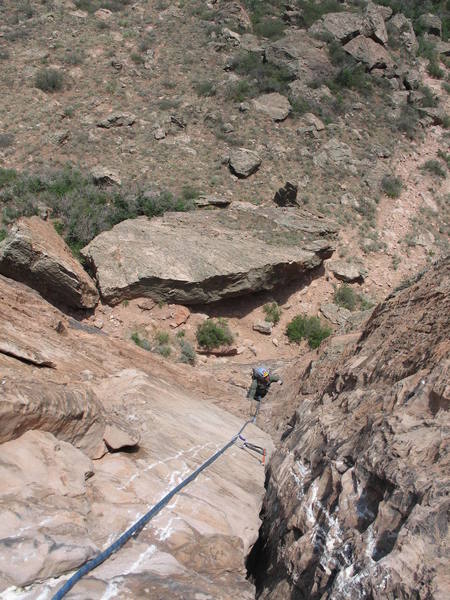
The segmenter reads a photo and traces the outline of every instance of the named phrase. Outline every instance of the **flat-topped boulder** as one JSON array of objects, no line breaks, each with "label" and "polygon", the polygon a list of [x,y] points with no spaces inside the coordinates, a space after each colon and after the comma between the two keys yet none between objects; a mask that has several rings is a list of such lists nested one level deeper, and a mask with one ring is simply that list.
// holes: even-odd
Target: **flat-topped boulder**
[{"label": "flat-topped boulder", "polygon": [[186,213],[168,213],[162,217],[151,219],[145,217],[124,221],[98,236],[82,250],[82,254],[95,270],[100,291],[104,301],[115,304],[127,299],[146,296],[158,301],[162,300],[185,305],[214,302],[226,298],[235,297],[273,288],[302,278],[307,272],[320,266],[323,260],[333,254],[337,225],[308,211],[292,208],[257,207],[248,203],[235,203],[228,211],[215,210]]},{"label": "flat-topped boulder", "polygon": [[0,245],[0,273],[8,277],[24,283],[38,291],[43,297],[53,302],[76,308],[93,308],[98,303],[98,293],[94,283],[76,259],[64,241],[58,234],[52,224],[35,216],[19,219],[12,228],[8,236]]}]

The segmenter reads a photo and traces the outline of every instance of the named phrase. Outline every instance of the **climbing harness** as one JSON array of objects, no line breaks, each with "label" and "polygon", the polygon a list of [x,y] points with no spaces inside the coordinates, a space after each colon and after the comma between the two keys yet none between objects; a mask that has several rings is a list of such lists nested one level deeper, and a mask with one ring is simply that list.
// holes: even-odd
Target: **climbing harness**
[{"label": "climbing harness", "polygon": [[[101,564],[117,551],[132,537],[138,535],[145,525],[165,507],[173,497],[192,481],[195,480],[200,473],[212,464],[223,454],[240,439],[244,441],[245,445],[259,452],[260,447],[249,443],[241,435],[247,425],[255,423],[259,410],[260,403],[258,403],[255,413],[251,419],[247,420],[236,435],[220,449],[167,494],[142,517],[127,530],[113,543],[102,552],[79,568],[52,597],[52,600],[61,600],[74,586],[79,581],[87,574]],[[265,449],[261,449],[264,451],[262,464],[265,464]]]}]

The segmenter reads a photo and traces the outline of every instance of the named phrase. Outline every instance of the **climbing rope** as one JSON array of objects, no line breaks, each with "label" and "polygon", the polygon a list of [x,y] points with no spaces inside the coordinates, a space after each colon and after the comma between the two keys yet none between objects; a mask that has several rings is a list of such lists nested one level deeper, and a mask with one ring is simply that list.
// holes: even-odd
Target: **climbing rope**
[{"label": "climbing rope", "polygon": [[212,464],[223,454],[240,439],[242,433],[247,426],[255,422],[260,408],[260,402],[258,402],[255,413],[252,418],[245,422],[238,433],[227,443],[174,488],[155,505],[142,517],[127,530],[113,543],[102,552],[92,559],[87,562],[76,572],[67,581],[53,596],[51,600],[61,600],[74,586],[79,581],[88,573],[101,564],[117,551],[132,537],[137,535],[151,519],[159,513],[169,502],[173,497],[192,481],[195,480],[200,473]]}]

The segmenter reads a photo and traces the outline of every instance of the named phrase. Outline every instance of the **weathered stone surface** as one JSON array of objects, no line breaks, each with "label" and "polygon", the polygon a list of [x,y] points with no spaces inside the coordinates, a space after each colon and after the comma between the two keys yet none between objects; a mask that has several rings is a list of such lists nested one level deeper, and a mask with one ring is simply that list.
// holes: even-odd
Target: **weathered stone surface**
[{"label": "weathered stone surface", "polygon": [[362,14],[350,12],[340,12],[336,13],[330,13],[326,14],[309,28],[309,33],[313,35],[320,35],[327,34],[344,44],[361,33],[364,26],[364,18]]},{"label": "weathered stone surface", "polygon": [[190,316],[190,310],[186,307],[180,306],[176,306],[172,312],[172,319],[169,325],[173,328],[177,328],[187,322]]},{"label": "weathered stone surface", "polygon": [[378,42],[384,45],[386,45],[388,41],[388,36],[383,15],[379,9],[380,7],[369,1],[365,10],[365,29],[364,34],[369,37],[373,37]]},{"label": "weathered stone surface", "polygon": [[253,324],[253,330],[266,335],[271,335],[272,332],[273,324],[269,322],[265,321],[260,321]]},{"label": "weathered stone surface", "polygon": [[389,21],[389,36],[394,38],[395,42],[403,46],[410,54],[416,54],[418,47],[418,43],[411,20],[407,18],[401,13],[396,13]]},{"label": "weathered stone surface", "polygon": [[332,76],[335,71],[335,69],[331,63],[324,43],[311,37],[304,30],[289,30],[288,34],[284,37],[268,46],[265,52],[265,59],[270,63],[279,66],[283,66],[291,72],[293,76],[301,80],[306,84],[314,80]]},{"label": "weathered stone surface", "polygon": [[440,37],[442,36],[442,21],[437,15],[433,14],[421,14],[418,19],[418,23],[422,30],[430,34]]},{"label": "weathered stone surface", "polygon": [[450,259],[446,258],[408,288],[393,294],[374,311],[359,339],[332,360],[315,359],[295,370],[297,376],[285,383],[280,405],[291,396],[297,399],[297,409],[284,433],[280,448],[270,462],[263,525],[258,546],[252,558],[259,596],[271,600],[293,597],[306,598],[353,599],[370,597],[374,599],[426,597],[442,600],[447,596],[449,540],[446,527],[450,483],[448,430],[450,423],[448,408],[450,400],[449,371]]},{"label": "weathered stone surface", "polygon": [[287,118],[292,108],[288,99],[284,96],[275,92],[273,93],[265,94],[253,100],[253,104],[256,109],[266,114],[275,121],[282,121]]},{"label": "weathered stone surface", "polygon": [[115,171],[107,167],[102,166],[98,166],[93,168],[91,172],[93,180],[96,185],[121,185],[121,180],[119,174]]},{"label": "weathered stone surface", "polygon": [[258,170],[263,160],[258,156],[256,152],[243,148],[238,148],[231,153],[229,159],[229,164],[231,172],[240,178],[247,178]]},{"label": "weathered stone surface", "polygon": [[277,205],[281,207],[290,206],[298,206],[297,198],[298,186],[289,182],[287,182],[284,187],[280,188],[276,193],[274,197],[274,201]]},{"label": "weathered stone surface", "polygon": [[319,132],[324,130],[325,129],[325,125],[324,124],[317,116],[312,113],[305,113],[302,118],[305,123],[309,125],[314,127]]},{"label": "weathered stone surface", "polygon": [[336,227],[333,223],[297,209],[260,208],[244,203],[235,203],[229,210],[199,211],[195,213],[168,213],[162,217],[150,220],[144,217],[123,222],[94,239],[82,252],[95,270],[102,296],[107,302],[116,303],[126,298],[148,296],[156,300],[164,300],[184,305],[212,302],[228,297],[240,296],[260,290],[267,290],[284,282],[300,279],[308,271],[320,265],[323,259],[332,253]]},{"label": "weathered stone surface", "polygon": [[97,125],[99,127],[108,129],[113,127],[132,126],[136,120],[136,116],[130,113],[111,113],[98,122]]},{"label": "weathered stone surface", "polygon": [[337,278],[345,282],[351,283],[356,282],[363,282],[366,275],[366,271],[360,266],[356,264],[350,262],[342,261],[334,261],[328,264],[331,271],[335,276]]},{"label": "weathered stone surface", "polygon": [[[140,452],[105,454],[101,447],[92,463],[82,451],[44,431],[29,431],[20,437],[0,445],[0,540],[0,594],[27,600],[52,597],[64,579],[49,579],[74,570],[125,530],[177,483],[235,435],[245,419],[236,417],[213,405],[211,399],[243,402],[231,385],[219,385],[210,377],[181,365],[171,364],[131,344],[96,333],[94,329],[67,317],[21,283],[0,276],[0,340],[14,339],[19,351],[40,352],[56,365],[57,369],[39,368],[0,350],[0,395],[4,385],[10,396],[14,394],[13,381],[36,386],[36,401],[41,390],[55,385],[55,403],[64,385],[68,388],[67,399],[74,386],[87,385],[117,426],[140,438]],[[245,578],[244,559],[257,536],[265,472],[255,459],[236,445],[188,488],[108,562],[77,584],[71,595],[85,599],[109,596],[140,598],[148,595],[148,588],[167,598],[175,592],[185,598],[206,597],[228,600],[229,596],[251,600],[255,594],[253,585]],[[269,437],[253,425],[245,431],[254,443],[272,449]],[[50,401],[40,411],[53,418]],[[34,427],[30,408],[28,425]],[[31,584],[25,589],[15,587]]]},{"label": "weathered stone surface", "polygon": [[105,428],[103,435],[103,439],[109,448],[113,450],[117,450],[126,447],[134,447],[138,445],[140,440],[139,435],[132,435],[128,432],[123,430],[118,425],[108,424]]},{"label": "weathered stone surface", "polygon": [[221,196],[211,195],[207,195],[205,196],[201,196],[194,200],[195,204],[198,208],[214,207],[227,208],[231,203],[231,199]]},{"label": "weathered stone surface", "polygon": [[29,430],[40,430],[52,433],[58,439],[71,443],[89,456],[93,457],[102,439],[105,428],[105,420],[103,408],[98,400],[90,389],[83,385],[63,384],[47,382],[39,382],[30,378],[24,381],[23,376],[8,376],[4,375],[1,381],[0,392],[0,444],[19,437]]},{"label": "weathered stone surface", "polygon": [[392,59],[384,47],[369,38],[362,36],[358,36],[350,41],[344,46],[344,50],[356,60],[361,62],[370,70],[377,68],[386,68],[391,67],[395,64]]},{"label": "weathered stone surface", "polygon": [[41,293],[46,298],[76,308],[92,308],[98,303],[98,293],[94,283],[73,256],[69,248],[58,234],[52,224],[35,217],[20,218],[12,228],[8,236],[0,245],[0,273],[6,276],[26,283]]},{"label": "weathered stone surface", "polygon": [[320,311],[324,317],[334,324],[341,326],[345,325],[346,322],[352,313],[347,309],[338,306],[332,303],[321,304]]}]

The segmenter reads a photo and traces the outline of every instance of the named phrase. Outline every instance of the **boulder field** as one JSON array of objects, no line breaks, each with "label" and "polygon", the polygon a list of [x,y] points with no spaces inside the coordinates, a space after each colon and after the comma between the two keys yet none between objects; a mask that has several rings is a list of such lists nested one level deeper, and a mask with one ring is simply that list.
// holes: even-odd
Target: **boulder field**
[{"label": "boulder field", "polygon": [[[179,482],[233,437],[250,414],[250,404],[242,397],[242,417],[234,416],[224,410],[228,401],[224,389],[187,366],[170,364],[132,344],[114,339],[67,316],[23,284],[0,276],[0,506],[0,597],[28,599],[50,598],[69,573],[107,546]],[[141,597],[206,598],[254,598],[254,586],[246,579],[245,558],[257,537],[265,471],[259,458],[237,444],[180,493],[144,530],[111,559],[78,583],[68,598]],[[252,424],[244,432],[249,440],[272,451],[270,437]]]},{"label": "boulder field", "polygon": [[281,401],[266,408],[273,421],[284,422],[280,446],[269,465],[260,537],[248,562],[249,571],[257,585],[257,598],[268,600],[301,599],[360,600],[364,599],[383,600],[387,598],[444,600],[449,597],[450,585],[448,562],[449,544],[447,520],[449,504],[449,369],[450,261],[448,257],[389,297],[376,308],[360,336],[353,334],[330,340],[322,350],[320,358],[298,363],[289,373]]},{"label": "boulder field", "polygon": [[320,266],[324,260],[332,255],[338,227],[332,222],[306,211],[292,208],[258,207],[245,203],[235,203],[225,211],[219,209],[192,213],[170,213],[150,220],[145,217],[124,221],[98,236],[82,250],[82,254],[95,272],[101,296],[106,303],[115,304],[125,299],[148,296],[157,301],[161,300],[186,305],[205,303],[271,289],[291,281],[300,280],[310,271]]}]

